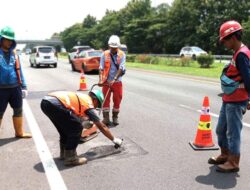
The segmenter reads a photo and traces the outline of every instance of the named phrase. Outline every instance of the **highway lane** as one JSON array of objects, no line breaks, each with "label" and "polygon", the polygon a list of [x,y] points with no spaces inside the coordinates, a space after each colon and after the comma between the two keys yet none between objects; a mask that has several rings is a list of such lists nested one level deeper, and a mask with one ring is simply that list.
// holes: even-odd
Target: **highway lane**
[{"label": "highway lane", "polygon": [[[218,114],[221,104],[220,87],[217,81],[207,81],[197,78],[184,77],[177,75],[148,72],[129,69],[124,78],[124,97],[120,117],[120,126],[111,129],[114,134],[124,139],[124,148],[119,151],[112,150],[112,143],[101,134],[96,138],[88,143],[79,145],[78,154],[87,156],[90,160],[87,165],[77,167],[67,168],[56,158],[59,154],[58,139],[58,134],[49,120],[40,110],[40,102],[43,96],[52,91],[59,90],[69,90],[76,91],[79,87],[79,73],[71,71],[70,64],[61,59],[58,68],[29,68],[28,57],[24,56],[24,67],[29,87],[29,96],[27,100],[47,145],[53,157],[57,167],[68,189],[221,189],[248,189],[250,185],[248,178],[249,159],[250,155],[248,150],[250,146],[249,133],[249,128],[245,127],[243,131],[241,170],[238,175],[233,174],[225,175],[216,173],[213,168],[207,164],[207,159],[211,156],[218,153],[218,151],[210,151],[194,152],[188,144],[189,140],[194,140],[200,115],[196,110],[201,109],[203,96],[209,96],[210,100],[211,112]],[[1,150],[0,157],[0,170],[4,171],[0,176],[0,183],[5,189],[46,189],[50,187],[33,140],[18,140],[12,139],[13,133],[12,124],[9,120],[12,114],[10,108],[4,116],[3,127],[0,132],[0,146]],[[86,74],[88,87],[98,81],[98,74]],[[212,117],[213,131],[217,122],[217,117]],[[243,121],[250,123],[249,112]],[[213,132],[214,141],[216,142],[216,136]],[[27,129],[28,122],[24,121]]]}]

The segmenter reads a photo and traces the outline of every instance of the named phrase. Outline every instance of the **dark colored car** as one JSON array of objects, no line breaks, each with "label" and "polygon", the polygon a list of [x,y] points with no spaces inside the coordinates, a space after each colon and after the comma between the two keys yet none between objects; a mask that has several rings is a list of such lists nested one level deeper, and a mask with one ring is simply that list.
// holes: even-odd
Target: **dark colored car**
[{"label": "dark colored car", "polygon": [[69,51],[68,55],[69,63],[72,63],[72,60],[78,56],[79,56],[79,53],[83,51],[89,50],[93,50],[94,49],[89,46],[75,46]]}]

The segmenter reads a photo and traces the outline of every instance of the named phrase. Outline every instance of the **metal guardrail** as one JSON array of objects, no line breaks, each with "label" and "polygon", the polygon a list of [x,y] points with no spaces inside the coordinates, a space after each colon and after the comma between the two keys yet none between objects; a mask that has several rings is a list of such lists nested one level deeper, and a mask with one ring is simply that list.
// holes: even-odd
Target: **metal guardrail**
[{"label": "metal guardrail", "polygon": [[232,59],[232,55],[214,55],[214,58],[218,60],[231,60]]},{"label": "metal guardrail", "polygon": [[[150,56],[165,57],[176,58],[180,58],[180,55],[178,54],[129,54],[132,55],[146,55]],[[220,61],[225,60],[231,60],[232,58],[232,56],[230,55],[213,55],[215,59]]]},{"label": "metal guardrail", "polygon": [[60,40],[50,39],[48,40],[16,40],[16,43],[23,44],[32,44],[47,45],[63,45],[63,42]]}]

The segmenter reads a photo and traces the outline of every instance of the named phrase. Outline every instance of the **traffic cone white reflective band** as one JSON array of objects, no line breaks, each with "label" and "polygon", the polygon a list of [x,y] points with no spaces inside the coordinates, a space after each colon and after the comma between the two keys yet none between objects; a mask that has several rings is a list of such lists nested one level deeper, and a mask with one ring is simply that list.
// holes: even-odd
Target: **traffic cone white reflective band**
[{"label": "traffic cone white reflective band", "polygon": [[80,84],[79,91],[87,91],[88,89],[87,90],[87,85],[86,78],[83,71],[81,71],[80,80]]},{"label": "traffic cone white reflective band", "polygon": [[209,98],[206,96],[205,95],[203,102],[202,109],[199,122],[197,131],[195,139],[193,142],[189,142],[189,143],[194,150],[216,150],[218,149],[213,142],[212,135],[211,122],[210,109],[209,102]]}]

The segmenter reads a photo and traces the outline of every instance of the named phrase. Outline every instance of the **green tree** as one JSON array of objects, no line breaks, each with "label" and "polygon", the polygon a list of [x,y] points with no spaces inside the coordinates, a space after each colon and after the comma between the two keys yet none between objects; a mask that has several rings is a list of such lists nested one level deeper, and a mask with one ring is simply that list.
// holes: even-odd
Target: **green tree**
[{"label": "green tree", "polygon": [[169,12],[168,19],[168,28],[167,33],[165,37],[167,51],[175,53],[179,51],[183,46],[188,45],[196,45],[208,51],[219,54],[226,53],[225,49],[218,42],[219,32],[219,28],[222,23],[228,20],[234,19],[240,22],[246,21],[248,18],[250,7],[250,2],[247,0],[232,0],[228,1],[208,0],[192,1],[194,0],[175,0]]},{"label": "green tree", "polygon": [[129,48],[130,52],[139,53],[144,52],[148,52],[148,48],[145,40],[147,35],[146,32],[145,28],[148,28],[150,24],[148,20],[135,19],[129,23],[125,29],[125,35],[126,43]]},{"label": "green tree", "polygon": [[155,8],[153,8],[154,15],[158,17],[159,18],[165,19],[166,21],[166,18],[171,7],[170,5],[166,3],[163,3],[159,5]]},{"label": "green tree", "polygon": [[197,18],[199,14],[198,10],[194,8],[193,4],[194,2],[190,0],[175,0],[172,7],[169,12],[167,23],[166,35],[164,40],[166,44],[166,51],[169,53],[176,53],[180,51],[181,47],[188,45],[198,45],[199,42],[198,37],[196,33],[196,28],[199,24],[199,22]]},{"label": "green tree", "polygon": [[200,24],[198,28],[197,27],[197,32],[199,35],[201,40],[206,42],[208,42],[203,45],[203,48],[209,51],[211,51],[217,54],[219,54],[230,53],[220,44],[219,43],[219,29],[222,23],[229,20],[235,20],[241,23],[248,20],[248,18],[250,7],[250,1],[246,0],[235,0],[225,1],[207,0],[203,0],[201,4],[202,5],[200,17],[199,16]]},{"label": "green tree", "polygon": [[250,16],[249,16],[247,21],[243,22],[242,26],[243,26],[244,31],[243,36],[243,41],[249,48],[250,46]]},{"label": "green tree", "polygon": [[140,53],[143,52],[151,52],[151,51],[145,39],[147,38],[147,28],[149,28],[152,22],[150,18],[151,16],[152,18],[153,11],[150,0],[133,0],[128,3],[126,7],[120,11],[121,18],[120,22],[122,23],[122,27],[121,27],[123,34],[123,38],[128,47],[130,52]]},{"label": "green tree", "polygon": [[68,50],[73,47],[73,46],[77,44],[77,43],[80,39],[80,37],[82,30],[82,25],[78,23],[79,24],[74,24],[74,25],[66,29],[60,34],[62,38],[62,40],[66,49]]},{"label": "green tree", "polygon": [[147,53],[145,52],[160,53],[178,53],[182,47],[187,45],[194,46],[198,46],[207,51],[210,51],[216,54],[221,54],[228,53],[223,46],[219,44],[219,28],[222,23],[228,20],[234,19],[242,23],[245,29],[245,35],[244,39],[249,45],[250,27],[249,15],[250,5],[250,0],[232,0],[228,1],[208,0],[175,0],[171,6],[165,3],[153,8],[150,0],[131,0],[124,8],[118,11],[111,10],[107,10],[105,15],[98,23],[95,17],[89,15],[84,19],[82,24],[76,24],[66,29],[60,34],[64,43],[66,48],[70,48],[79,41],[83,44],[90,45],[96,48],[107,48],[107,42],[112,33],[120,36],[122,43],[126,43],[130,52]]},{"label": "green tree", "polygon": [[96,18],[90,15],[87,15],[87,16],[83,21],[82,27],[85,28],[91,28],[97,24],[97,22]]},{"label": "green tree", "polygon": [[59,33],[54,33],[51,37],[50,39],[59,39],[60,41],[61,37]]},{"label": "green tree", "polygon": [[[121,24],[119,20],[119,15],[117,11],[106,11],[106,13],[105,15],[93,29],[94,34],[95,38],[91,40],[91,43],[95,43],[95,44],[92,45],[96,45],[100,46],[97,48],[107,48],[107,43],[110,36],[114,34],[120,36],[121,36]],[[99,42],[97,43],[95,42]]]},{"label": "green tree", "polygon": [[167,27],[167,23],[168,13],[170,9],[170,7],[168,4],[164,3],[162,4],[161,4],[155,8],[153,8],[153,12],[151,16],[147,18],[151,20],[151,22],[149,27],[148,27],[146,31],[147,35],[146,39],[147,41],[148,46],[150,50],[150,52],[155,53],[165,53],[165,42],[166,41],[162,40],[166,35]]}]

